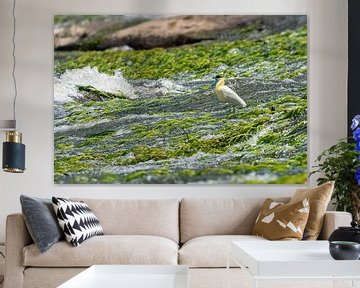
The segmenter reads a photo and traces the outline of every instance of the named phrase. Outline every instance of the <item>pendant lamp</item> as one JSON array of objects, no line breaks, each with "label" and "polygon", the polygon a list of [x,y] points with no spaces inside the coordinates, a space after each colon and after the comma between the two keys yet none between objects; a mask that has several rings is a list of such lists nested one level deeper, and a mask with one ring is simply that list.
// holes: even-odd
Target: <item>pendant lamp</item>
[{"label": "pendant lamp", "polygon": [[16,60],[15,51],[16,47],[15,43],[16,27],[16,17],[15,12],[16,4],[16,0],[13,0],[12,14],[13,18],[12,51],[13,66],[12,73],[13,83],[14,87],[13,110],[13,120],[4,120],[0,121],[0,130],[6,131],[6,138],[4,143],[3,141],[3,156],[2,167],[5,172],[16,173],[23,173],[25,169],[25,146],[22,142],[22,133],[17,131],[16,118],[16,111],[17,89],[16,76],[15,78]]}]

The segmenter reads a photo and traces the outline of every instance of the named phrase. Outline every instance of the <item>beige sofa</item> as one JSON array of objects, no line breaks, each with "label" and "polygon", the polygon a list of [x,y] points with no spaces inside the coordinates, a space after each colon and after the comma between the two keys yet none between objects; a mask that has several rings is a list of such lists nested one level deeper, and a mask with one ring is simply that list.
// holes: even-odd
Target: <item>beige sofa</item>
[{"label": "beige sofa", "polygon": [[[227,280],[226,265],[226,259],[227,251],[231,241],[237,240],[268,241],[261,237],[250,235],[254,223],[264,199],[199,199],[185,198],[180,201],[176,199],[143,200],[113,200],[83,199],[99,219],[106,235],[92,238],[75,248],[65,241],[59,242],[42,255],[32,241],[21,214],[12,214],[7,217],[6,241],[5,288],[48,288],[55,287],[92,265],[97,264],[168,264],[175,265],[179,264],[190,265],[190,282],[191,288],[224,288]],[[350,214],[343,212],[326,212],[321,238],[326,239],[337,226],[348,225],[351,219]],[[235,264],[231,262],[231,283],[233,287],[242,281],[243,273]],[[288,199],[276,199],[284,201]]]}]

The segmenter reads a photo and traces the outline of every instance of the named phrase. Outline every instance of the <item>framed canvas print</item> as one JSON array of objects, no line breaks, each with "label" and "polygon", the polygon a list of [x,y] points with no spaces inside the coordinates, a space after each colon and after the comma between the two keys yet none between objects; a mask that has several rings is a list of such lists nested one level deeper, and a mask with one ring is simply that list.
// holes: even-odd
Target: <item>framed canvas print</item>
[{"label": "framed canvas print", "polygon": [[61,184],[299,184],[307,183],[307,17],[302,15],[73,15],[55,15],[54,20],[54,183]]}]

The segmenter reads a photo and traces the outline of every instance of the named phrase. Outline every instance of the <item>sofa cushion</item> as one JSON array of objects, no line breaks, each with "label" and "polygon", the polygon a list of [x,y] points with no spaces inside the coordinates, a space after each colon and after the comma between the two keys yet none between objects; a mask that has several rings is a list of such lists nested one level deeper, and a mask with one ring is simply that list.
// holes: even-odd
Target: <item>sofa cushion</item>
[{"label": "sofa cushion", "polygon": [[288,203],[286,204],[267,198],[264,203],[260,211],[252,232],[253,235],[262,236],[270,240],[301,240],[303,236],[304,231],[309,215],[309,203],[308,198],[295,203]]},{"label": "sofa cushion", "polygon": [[323,224],[324,216],[331,198],[333,192],[334,186],[335,181],[330,181],[316,187],[308,189],[298,189],[290,200],[290,203],[294,203],[302,200],[306,198],[309,199],[310,207],[309,217],[305,229],[304,238],[304,240],[315,240],[319,237]]},{"label": "sofa cushion", "polygon": [[34,267],[30,267],[24,270],[24,280],[22,288],[53,288],[58,287],[66,281],[87,269],[89,267],[84,267],[72,268],[74,267],[66,268],[57,268],[59,267],[48,268],[40,267],[42,268]]},{"label": "sofa cushion", "polygon": [[152,264],[167,264],[176,265],[178,258],[178,244],[171,240],[163,237],[155,236],[129,235],[105,235],[103,236],[96,236],[86,241],[81,245],[75,248],[72,245],[65,241],[58,242],[49,250],[41,254],[34,244],[24,247],[23,254],[23,261],[25,266],[48,267],[86,267],[97,264],[141,264],[145,265]]},{"label": "sofa cushion", "polygon": [[[249,235],[215,235],[213,236],[203,236],[192,239],[185,243],[179,251],[179,264],[184,265],[188,265],[191,267],[201,268],[210,267],[218,268],[221,267],[226,267],[228,251],[230,250],[230,246],[232,241],[269,241],[262,237]],[[240,267],[235,262],[231,260],[229,265],[232,267]]]},{"label": "sofa cushion", "polygon": [[64,234],[58,223],[53,207],[51,199],[43,199],[21,195],[20,200],[23,216],[27,227],[30,234],[34,242],[38,247],[41,252],[45,252],[53,245],[57,242],[64,238]]},{"label": "sofa cushion", "polygon": [[103,230],[101,226],[99,221],[91,210],[86,203],[79,201],[71,201],[67,199],[63,198],[56,197],[52,197],[53,206],[60,226],[63,230],[65,235],[65,239],[74,246],[78,246],[88,239],[95,236],[103,235]]},{"label": "sofa cushion", "polygon": [[179,199],[141,199],[137,200],[111,199],[82,199],[76,198],[73,200],[80,200],[85,202],[93,212],[99,220],[102,226],[105,235],[150,235],[166,237],[177,242],[179,241]]},{"label": "sofa cushion", "polygon": [[[181,200],[180,213],[180,220],[181,242],[184,243],[189,240],[196,237],[208,235],[250,235],[262,203],[263,205],[264,198],[258,199],[202,199],[186,198]],[[282,198],[278,201],[288,201],[288,198]]]}]

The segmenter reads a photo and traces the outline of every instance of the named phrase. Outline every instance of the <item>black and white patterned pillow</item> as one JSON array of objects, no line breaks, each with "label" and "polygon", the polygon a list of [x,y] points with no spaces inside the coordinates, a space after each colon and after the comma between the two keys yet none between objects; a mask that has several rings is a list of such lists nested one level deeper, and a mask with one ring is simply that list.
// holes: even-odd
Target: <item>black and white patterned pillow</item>
[{"label": "black and white patterned pillow", "polygon": [[94,214],[87,204],[81,201],[79,202],[72,201],[68,199],[56,197],[52,197],[52,201],[56,216],[58,220],[60,226],[63,230],[67,241],[75,246],[78,246],[87,239],[99,235],[104,235],[103,230],[101,226],[99,221]]}]

